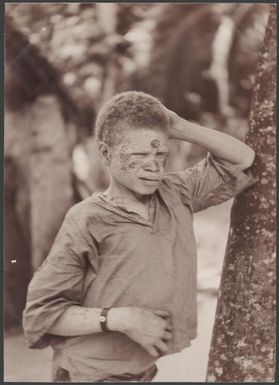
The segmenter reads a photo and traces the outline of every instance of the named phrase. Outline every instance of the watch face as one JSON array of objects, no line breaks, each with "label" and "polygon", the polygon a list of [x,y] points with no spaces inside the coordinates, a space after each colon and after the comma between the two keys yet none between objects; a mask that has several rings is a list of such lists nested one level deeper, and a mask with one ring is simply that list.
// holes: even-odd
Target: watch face
[{"label": "watch face", "polygon": [[99,320],[101,321],[99,322],[105,322],[106,320],[107,319],[103,316],[100,316]]}]

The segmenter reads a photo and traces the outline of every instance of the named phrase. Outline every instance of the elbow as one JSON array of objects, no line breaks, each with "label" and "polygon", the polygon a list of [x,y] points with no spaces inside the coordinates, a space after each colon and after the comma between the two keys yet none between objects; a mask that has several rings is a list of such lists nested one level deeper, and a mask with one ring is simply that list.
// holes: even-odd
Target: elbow
[{"label": "elbow", "polygon": [[246,154],[245,153],[245,158],[241,164],[240,165],[241,170],[245,170],[251,167],[254,161],[255,157],[255,151],[251,148],[249,148],[249,152],[248,150]]}]

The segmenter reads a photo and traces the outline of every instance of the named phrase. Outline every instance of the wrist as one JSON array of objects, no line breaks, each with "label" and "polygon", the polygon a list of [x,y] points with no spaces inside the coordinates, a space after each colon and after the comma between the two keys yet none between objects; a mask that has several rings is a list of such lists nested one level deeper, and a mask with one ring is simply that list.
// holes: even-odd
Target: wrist
[{"label": "wrist", "polygon": [[128,318],[129,313],[128,308],[122,307],[116,307],[110,309],[107,315],[107,325],[109,330],[114,331],[122,332],[123,333],[128,330],[128,324],[129,316]]},{"label": "wrist", "polygon": [[169,131],[169,139],[180,139],[185,140],[187,135],[188,127],[188,122],[172,111],[169,111],[169,113],[170,123],[168,133]]},{"label": "wrist", "polygon": [[103,332],[105,332],[110,331],[107,324],[107,319],[108,313],[110,309],[111,308],[103,308],[101,311],[99,318],[100,327]]}]

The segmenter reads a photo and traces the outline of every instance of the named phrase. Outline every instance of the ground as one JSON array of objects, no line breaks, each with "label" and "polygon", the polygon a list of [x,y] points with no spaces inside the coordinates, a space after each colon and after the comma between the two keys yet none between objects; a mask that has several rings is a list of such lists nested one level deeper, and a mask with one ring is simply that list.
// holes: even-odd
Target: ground
[{"label": "ground", "polygon": [[[198,279],[199,283],[198,306],[198,320],[199,322],[197,339],[193,341],[192,346],[179,353],[161,358],[158,362],[159,371],[153,382],[204,382],[206,374],[208,355],[215,314],[217,299],[217,295],[223,258],[225,249],[229,225],[229,214],[232,201],[209,209],[195,215],[194,225],[198,250]],[[6,335],[4,339],[4,382],[49,382],[51,370],[51,349],[33,350],[25,348],[24,339],[22,333],[17,331]]]}]

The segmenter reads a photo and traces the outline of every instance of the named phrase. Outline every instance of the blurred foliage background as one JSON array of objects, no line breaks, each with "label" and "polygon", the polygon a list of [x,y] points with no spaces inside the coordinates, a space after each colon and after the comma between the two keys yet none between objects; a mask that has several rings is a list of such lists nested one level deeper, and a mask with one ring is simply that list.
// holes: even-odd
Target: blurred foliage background
[{"label": "blurred foliage background", "polygon": [[[14,25],[28,38],[28,42],[39,48],[41,54],[56,68],[62,83],[69,91],[81,113],[79,125],[80,135],[90,135],[92,131],[92,122],[101,104],[116,92],[127,89],[140,89],[145,90],[157,96],[169,107],[188,119],[202,120],[204,114],[213,114],[213,121],[221,116],[229,121],[219,122],[218,126],[228,130],[231,116],[247,117],[257,58],[265,27],[267,14],[266,4],[141,4],[63,3],[41,4],[6,4],[6,13],[14,20]],[[38,69],[43,77],[43,68]],[[36,86],[29,83],[29,89]]]},{"label": "blurred foliage background", "polygon": [[[70,205],[107,186],[108,180],[106,172],[98,159],[94,134],[94,122],[100,106],[117,92],[133,89],[147,92],[159,98],[166,106],[185,118],[228,133],[244,140],[248,128],[247,121],[258,57],[264,34],[268,11],[267,4],[261,3],[172,4],[167,3],[11,3],[5,5],[5,253],[5,312],[6,328],[20,323],[27,285],[34,269],[38,267],[45,258],[66,211]],[[167,169],[177,170],[191,165],[205,155],[203,150],[186,143],[172,141]]]}]

